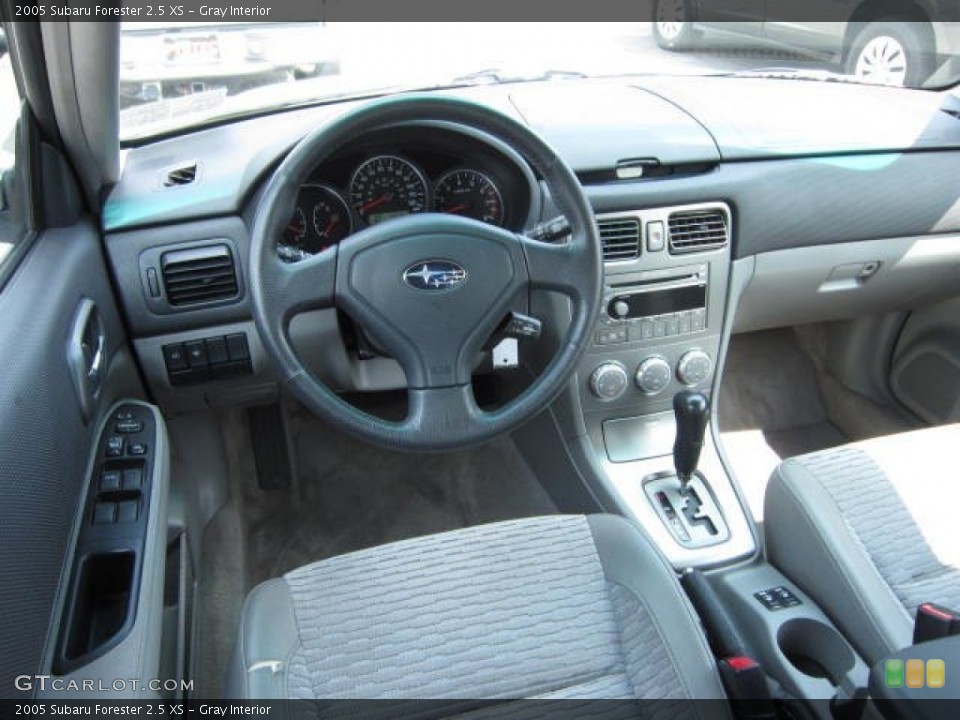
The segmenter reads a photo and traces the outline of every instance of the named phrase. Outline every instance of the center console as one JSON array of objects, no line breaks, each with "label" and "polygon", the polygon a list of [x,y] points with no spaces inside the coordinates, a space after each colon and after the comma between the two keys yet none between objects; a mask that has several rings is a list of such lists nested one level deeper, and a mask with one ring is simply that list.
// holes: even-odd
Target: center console
[{"label": "center console", "polygon": [[604,247],[604,295],[591,346],[580,362],[578,401],[589,464],[620,512],[639,521],[676,568],[717,566],[755,553],[756,541],[737,492],[723,464],[709,428],[698,452],[700,460],[684,483],[679,482],[672,453],[678,429],[673,404],[676,394],[691,390],[709,402],[719,361],[726,315],[731,257],[732,213],[727,205],[721,202],[599,214],[597,220]]}]

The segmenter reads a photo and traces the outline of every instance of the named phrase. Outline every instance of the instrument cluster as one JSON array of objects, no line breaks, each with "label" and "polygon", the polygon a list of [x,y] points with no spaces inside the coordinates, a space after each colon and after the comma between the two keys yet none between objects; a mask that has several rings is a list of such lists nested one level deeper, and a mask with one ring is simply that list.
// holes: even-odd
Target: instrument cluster
[{"label": "instrument cluster", "polygon": [[364,228],[414,213],[432,212],[454,214],[502,227],[520,230],[530,201],[518,169],[489,153],[473,153],[470,157],[445,149],[426,146],[396,147],[377,145],[358,151],[345,153],[320,167],[300,188],[295,207],[278,243],[278,253],[284,261],[295,262],[323,251]]}]

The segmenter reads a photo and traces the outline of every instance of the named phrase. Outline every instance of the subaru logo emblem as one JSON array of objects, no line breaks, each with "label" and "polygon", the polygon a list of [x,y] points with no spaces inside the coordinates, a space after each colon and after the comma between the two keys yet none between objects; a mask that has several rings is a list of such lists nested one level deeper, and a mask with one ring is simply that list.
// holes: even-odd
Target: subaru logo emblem
[{"label": "subaru logo emblem", "polygon": [[456,263],[445,260],[431,260],[427,261],[419,261],[406,269],[403,273],[403,280],[409,286],[417,290],[436,291],[453,289],[465,283],[467,275],[465,269]]}]

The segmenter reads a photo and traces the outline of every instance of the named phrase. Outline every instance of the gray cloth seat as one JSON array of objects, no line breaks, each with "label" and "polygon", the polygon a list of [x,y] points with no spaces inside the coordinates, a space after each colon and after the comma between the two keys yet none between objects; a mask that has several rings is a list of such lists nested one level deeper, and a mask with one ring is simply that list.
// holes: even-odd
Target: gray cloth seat
[{"label": "gray cloth seat", "polygon": [[883,437],[789,459],[776,468],[767,489],[764,514],[768,559],[809,594],[822,606],[865,658],[872,663],[912,643],[912,632],[917,605],[929,601],[960,610],[960,476],[956,467],[960,458],[960,424]]},{"label": "gray cloth seat", "polygon": [[[725,697],[712,658],[696,618],[670,566],[642,532],[624,518],[602,515],[541,517],[484,525],[385,545],[317,562],[255,587],[246,600],[227,690],[232,698],[365,699],[495,699],[534,698],[719,699]],[[724,703],[697,703],[693,711],[701,713],[726,711]]]}]

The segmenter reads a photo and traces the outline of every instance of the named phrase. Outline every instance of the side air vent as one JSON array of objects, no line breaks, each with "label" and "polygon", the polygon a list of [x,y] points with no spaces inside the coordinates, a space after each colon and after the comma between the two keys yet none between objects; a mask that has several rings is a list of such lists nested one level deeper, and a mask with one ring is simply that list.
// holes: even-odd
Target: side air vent
[{"label": "side air vent", "polygon": [[161,183],[164,188],[172,188],[179,187],[191,184],[197,179],[198,173],[198,166],[196,162],[192,162],[181,166],[170,169],[166,171],[162,174]]},{"label": "side air vent", "polygon": [[602,243],[604,261],[620,261],[634,259],[639,256],[640,248],[640,221],[634,218],[598,219],[598,227]]},{"label": "side air vent", "polygon": [[182,306],[210,302],[232,298],[238,294],[238,288],[233,257],[229,247],[222,244],[165,252],[161,258],[161,267],[164,286],[169,304],[173,306]]},{"label": "side air vent", "polygon": [[676,254],[691,253],[719,248],[727,245],[728,237],[726,215],[721,210],[702,210],[677,212],[670,215],[668,220],[670,252]]}]

